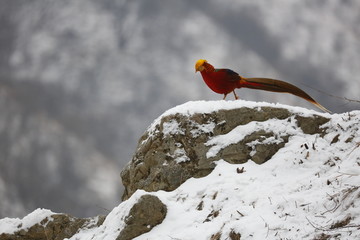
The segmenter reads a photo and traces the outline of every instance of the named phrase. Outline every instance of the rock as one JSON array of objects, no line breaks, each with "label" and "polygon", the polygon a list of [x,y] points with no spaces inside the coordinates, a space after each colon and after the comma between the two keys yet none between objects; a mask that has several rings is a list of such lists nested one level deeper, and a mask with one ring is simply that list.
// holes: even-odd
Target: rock
[{"label": "rock", "polygon": [[241,238],[241,234],[239,233],[237,233],[232,230],[229,235],[229,238],[232,240],[240,240]]},{"label": "rock", "polygon": [[134,204],[125,220],[126,225],[122,231],[121,231],[119,236],[116,240],[130,240],[144,233],[148,232],[155,226],[161,223],[164,219],[166,215],[167,211],[167,207],[155,196],[147,194],[147,195],[142,195],[138,202]]},{"label": "rock", "polygon": [[245,126],[251,123],[266,122],[273,119],[292,122],[306,134],[322,134],[325,130],[320,126],[330,120],[319,115],[303,116],[291,112],[287,109],[271,107],[258,107],[254,108],[242,107],[241,108],[226,110],[222,109],[209,113],[184,114],[180,113],[165,115],[144,133],[140,140],[132,160],[121,172],[121,176],[125,189],[122,199],[127,200],[138,188],[149,192],[160,190],[170,191],[175,189],[188,179],[192,177],[198,178],[208,175],[214,167],[214,162],[221,159],[231,163],[244,163],[250,159],[258,164],[266,162],[281,148],[286,144],[291,135],[290,129],[281,133],[271,130],[260,129],[250,133],[237,142],[224,147],[213,156],[206,156],[211,146],[209,140],[228,133],[240,126]]},{"label": "rock", "polygon": [[297,121],[299,126],[305,134],[315,134],[317,133],[322,134],[324,133],[326,129],[325,128],[321,128],[319,127],[323,125],[330,120],[326,118],[321,116],[315,115],[313,117],[309,117],[297,116],[295,117]]},{"label": "rock", "polygon": [[96,227],[102,224],[106,216],[100,216],[92,218],[75,218],[67,214],[53,214],[50,218],[46,217],[39,223],[41,224],[36,224],[27,229],[23,229],[19,226],[20,230],[12,234],[5,234],[7,233],[0,234],[0,240],[38,240],[61,240],[72,236],[81,228],[91,228]]}]

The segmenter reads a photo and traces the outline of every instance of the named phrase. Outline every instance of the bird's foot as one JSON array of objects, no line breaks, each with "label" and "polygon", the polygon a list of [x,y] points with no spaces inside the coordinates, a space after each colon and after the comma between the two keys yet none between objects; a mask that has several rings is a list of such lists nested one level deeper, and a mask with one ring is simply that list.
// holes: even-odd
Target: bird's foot
[{"label": "bird's foot", "polygon": [[233,91],[234,96],[237,101],[239,98],[237,94],[236,95],[235,91]]}]

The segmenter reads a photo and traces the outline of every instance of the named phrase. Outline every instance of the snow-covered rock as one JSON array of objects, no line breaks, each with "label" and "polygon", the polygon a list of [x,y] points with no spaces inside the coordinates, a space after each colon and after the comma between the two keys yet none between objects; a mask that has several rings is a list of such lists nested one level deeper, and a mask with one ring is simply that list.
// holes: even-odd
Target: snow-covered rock
[{"label": "snow-covered rock", "polygon": [[224,101],[202,101],[198,102],[189,102],[169,110],[157,119],[153,123],[141,138],[135,154],[132,160],[122,172],[122,178],[125,189],[123,200],[127,198],[138,189],[143,189],[147,191],[168,190],[173,190],[189,178],[194,177],[203,177],[210,173],[215,166],[214,162],[222,159],[230,163],[246,163],[249,159],[259,164],[266,162],[280,149],[288,142],[290,136],[309,134],[307,135],[323,134],[325,129],[320,126],[329,121],[329,115],[317,113],[313,111],[305,113],[294,108],[284,108],[271,104],[259,104],[243,101],[228,102]]},{"label": "snow-covered rock", "polygon": [[[73,235],[69,239],[160,239],[351,239],[360,239],[360,111],[332,115],[284,105],[241,101],[186,102],[185,103],[167,111],[153,122],[140,140],[137,152],[122,174],[127,191],[125,195],[126,200],[108,214],[102,223],[89,226],[79,226],[79,230]],[[34,219],[34,224],[42,223],[46,230],[46,222],[42,221],[40,216],[51,218],[52,214],[38,210],[21,220],[7,219],[0,220],[0,240],[4,235],[22,231],[24,235],[29,228],[29,219]],[[127,227],[135,222],[139,222],[142,215],[141,225],[149,229],[127,238],[123,235]],[[150,201],[143,201],[150,197],[154,203],[145,210]],[[139,214],[133,209],[142,209],[143,213]],[[152,182],[155,187],[147,189]],[[156,221],[152,220],[153,215],[158,217]],[[172,183],[165,180],[178,180]],[[137,185],[130,189],[129,184]]]}]

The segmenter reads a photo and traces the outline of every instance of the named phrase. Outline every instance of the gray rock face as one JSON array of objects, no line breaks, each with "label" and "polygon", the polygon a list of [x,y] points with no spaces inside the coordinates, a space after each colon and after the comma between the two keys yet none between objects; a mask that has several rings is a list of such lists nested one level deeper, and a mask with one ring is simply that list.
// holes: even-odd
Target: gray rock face
[{"label": "gray rock face", "polygon": [[206,156],[211,147],[210,140],[228,133],[238,127],[254,122],[264,123],[271,120],[293,121],[296,128],[300,128],[304,133],[309,134],[323,133],[325,129],[320,126],[330,120],[319,115],[307,116],[301,116],[290,112],[286,109],[269,107],[249,108],[243,107],[238,109],[224,110],[203,114],[183,115],[179,113],[164,116],[154,125],[148,129],[140,139],[136,152],[132,160],[122,172],[121,176],[125,189],[123,200],[127,199],[138,189],[149,191],[165,190],[170,191],[175,189],[192,176],[196,178],[205,176],[211,172],[214,167],[214,161],[222,159],[231,163],[244,163],[250,159],[259,164],[266,162],[281,148],[286,144],[291,133],[290,129],[280,133],[276,130],[262,129],[249,133],[239,141],[224,147],[214,155]]}]

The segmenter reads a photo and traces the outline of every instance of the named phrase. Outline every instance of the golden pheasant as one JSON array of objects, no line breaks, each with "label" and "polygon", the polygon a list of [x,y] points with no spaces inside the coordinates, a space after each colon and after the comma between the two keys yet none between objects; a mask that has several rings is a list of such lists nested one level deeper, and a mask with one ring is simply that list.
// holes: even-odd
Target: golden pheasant
[{"label": "golden pheasant", "polygon": [[228,94],[232,92],[237,100],[239,98],[235,92],[235,88],[248,88],[269,91],[276,92],[289,93],[295,95],[304,99],[310,102],[315,105],[322,110],[326,112],[331,112],[321,105],[305,92],[299,88],[289,83],[282,81],[274,79],[266,78],[246,78],[241,76],[237,73],[229,69],[216,69],[204,59],[201,59],[196,62],[195,67],[195,72],[200,71],[203,79],[209,88],[215,92],[220,94],[224,94],[224,100]]}]

